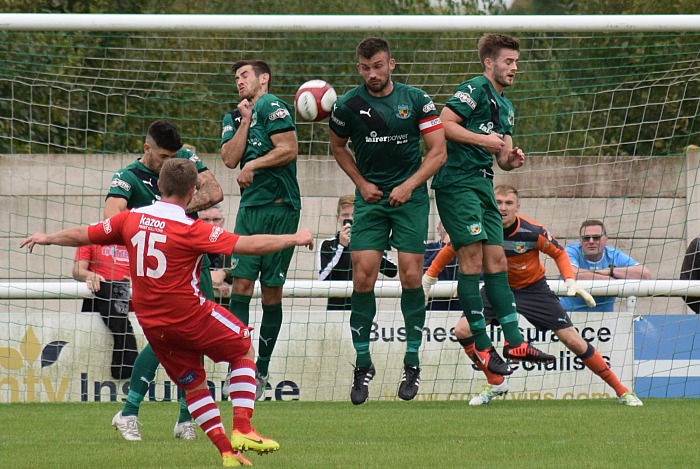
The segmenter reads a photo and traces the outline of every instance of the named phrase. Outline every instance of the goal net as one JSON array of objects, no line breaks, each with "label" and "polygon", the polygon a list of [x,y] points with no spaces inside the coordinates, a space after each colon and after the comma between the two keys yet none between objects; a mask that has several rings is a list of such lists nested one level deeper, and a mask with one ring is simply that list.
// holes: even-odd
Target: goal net
[{"label": "goal net", "polygon": [[[217,31],[184,27],[167,32],[61,31],[0,31],[0,238],[3,244],[0,265],[5,277],[0,294],[0,402],[124,400],[129,382],[110,377],[112,337],[97,314],[80,312],[86,287],[72,280],[74,248],[47,247],[28,255],[17,247],[26,234],[99,221],[111,175],[140,156],[146,130],[151,121],[164,117],[176,123],[186,143],[192,144],[225,191],[221,206],[227,228],[233,229],[239,198],[235,170],[226,169],[218,155],[223,115],[234,107],[238,98],[230,67],[237,59],[264,59],[273,69],[271,92],[292,105],[297,86],[310,79],[326,79],[340,95],[360,83],[353,52],[358,41],[371,34],[388,38],[397,64],[393,79],[424,89],[441,109],[459,83],[482,73],[475,46],[481,34],[474,26],[441,32],[439,24],[430,32],[397,29],[318,32],[318,26],[265,32]],[[699,68],[700,32],[687,30],[644,32],[632,28],[597,32],[570,32],[565,28],[518,33],[522,50],[516,84],[505,91],[516,108],[515,143],[527,152],[526,167],[509,173],[497,172],[496,182],[517,186],[522,200],[520,213],[545,225],[562,244],[577,243],[581,221],[591,218],[605,222],[612,245],[647,266],[656,282],[580,282],[598,294],[618,296],[615,313],[571,315],[582,336],[602,353],[622,381],[643,396],[700,397],[700,349],[693,339],[699,323],[683,301],[689,284],[661,282],[678,279],[687,244],[700,233],[698,164],[700,87]],[[283,328],[271,362],[268,399],[348,400],[354,358],[347,312],[326,311],[327,296],[349,296],[352,285],[319,283],[315,252],[296,251],[285,288]],[[327,123],[298,122],[298,174],[302,195],[302,225],[315,231],[318,242],[337,233],[337,199],[355,189],[330,155]],[[455,339],[453,328],[460,313],[429,311],[421,354],[422,380],[418,399],[466,399],[479,392],[486,379],[473,370]],[[522,320],[525,336],[558,358],[549,367],[521,364],[512,379],[510,398],[588,398],[615,395],[551,334],[541,334]],[[397,280],[379,277],[378,312],[373,329],[371,349],[378,373],[370,387],[370,398],[395,399],[405,343]],[[175,389],[160,370],[149,398],[169,401]],[[212,389],[220,399],[225,367],[208,364]],[[251,325],[259,325],[262,310],[256,297],[251,306]],[[549,280],[559,279],[554,261],[543,257]],[[432,208],[430,241],[437,237],[438,212]],[[450,296],[453,283],[437,287],[437,295]],[[498,347],[503,344],[498,328],[490,331]],[[139,349],[144,345],[135,319]]]}]

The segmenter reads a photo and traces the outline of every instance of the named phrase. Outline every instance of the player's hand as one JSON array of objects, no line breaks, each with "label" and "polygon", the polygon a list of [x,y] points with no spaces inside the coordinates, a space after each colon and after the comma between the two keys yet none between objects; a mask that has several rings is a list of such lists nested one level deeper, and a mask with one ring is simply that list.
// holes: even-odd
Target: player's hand
[{"label": "player's hand", "polygon": [[339,233],[339,244],[343,245],[345,247],[343,248],[348,248],[350,240],[350,234],[351,226],[348,222],[348,224],[343,225]]},{"label": "player's hand", "polygon": [[254,171],[246,165],[243,168],[236,178],[238,185],[243,189],[247,188],[252,184],[254,177]]},{"label": "player's hand", "polygon": [[28,252],[32,253],[35,245],[49,245],[48,235],[44,233],[37,233],[27,238],[21,242],[19,247],[22,248],[26,246],[28,247]]},{"label": "player's hand", "polygon": [[498,154],[505,144],[503,139],[503,135],[496,132],[493,132],[485,136],[484,141],[482,145],[490,154]]},{"label": "player's hand", "polygon": [[376,203],[380,201],[384,193],[375,185],[367,181],[358,188],[363,199],[368,203]]},{"label": "player's hand", "polygon": [[243,99],[237,106],[237,108],[241,114],[241,118],[244,119],[250,120],[252,117],[252,111],[253,105],[247,99]]},{"label": "player's hand", "polygon": [[312,251],[314,247],[314,239],[312,234],[310,230],[306,229],[302,229],[297,231],[295,235],[295,245],[300,246],[306,246]]},{"label": "player's hand", "polygon": [[593,297],[585,290],[577,285],[574,279],[570,278],[565,280],[565,284],[567,288],[567,296],[571,297],[578,296],[585,301],[587,305],[592,308],[596,306],[596,303]]},{"label": "player's hand", "polygon": [[412,189],[410,189],[403,184],[395,187],[391,192],[389,198],[389,205],[393,207],[403,206],[410,198],[412,193]]},{"label": "player's hand", "polygon": [[525,162],[525,156],[523,151],[519,147],[515,147],[510,150],[507,156],[508,157],[508,161],[513,168],[519,168],[523,166]]},{"label": "player's hand", "polygon": [[438,279],[435,277],[429,276],[427,273],[422,276],[422,285],[425,297],[425,304],[427,305],[429,300],[429,296],[433,285],[437,283]]},{"label": "player's hand", "polygon": [[86,279],[86,284],[89,290],[96,294],[100,290],[101,286],[101,282],[105,281],[104,277],[98,274],[93,275],[95,276],[88,276]]}]

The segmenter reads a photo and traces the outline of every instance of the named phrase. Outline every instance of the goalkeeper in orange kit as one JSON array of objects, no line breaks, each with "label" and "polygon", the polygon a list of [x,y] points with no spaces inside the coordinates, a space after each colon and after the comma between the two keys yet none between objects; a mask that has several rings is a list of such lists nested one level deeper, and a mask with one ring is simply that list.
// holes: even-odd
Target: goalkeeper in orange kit
[{"label": "goalkeeper in orange kit", "polygon": [[[624,386],[596,349],[582,338],[556,296],[549,287],[545,278],[545,269],[539,259],[539,253],[543,252],[554,259],[567,287],[567,296],[579,296],[592,308],[596,303],[589,293],[576,284],[571,263],[565,250],[549,233],[544,226],[517,214],[520,206],[518,192],[513,186],[499,185],[494,188],[495,197],[502,219],[504,234],[504,246],[508,267],[508,281],[515,298],[517,312],[523,316],[540,331],[552,330],[562,343],[580,359],[582,363],[614,389],[621,404],[632,406],[643,405],[634,393]],[[493,373],[479,366],[486,375],[488,383],[482,392],[470,401],[470,405],[486,405],[495,397],[505,395],[509,389],[507,377]],[[456,253],[449,243],[438,254],[425,274],[423,283],[427,298],[431,286],[439,273]],[[469,357],[474,341],[467,319],[462,315],[455,329],[455,335]],[[482,288],[485,320],[490,323],[497,323],[496,316]]]}]

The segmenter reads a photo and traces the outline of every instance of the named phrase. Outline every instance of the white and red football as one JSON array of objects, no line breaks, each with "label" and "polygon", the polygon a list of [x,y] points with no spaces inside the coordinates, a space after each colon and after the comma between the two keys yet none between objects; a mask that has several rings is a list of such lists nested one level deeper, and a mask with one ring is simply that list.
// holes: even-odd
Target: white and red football
[{"label": "white and red football", "polygon": [[323,80],[315,79],[306,82],[299,87],[295,97],[295,106],[297,114],[305,121],[316,122],[320,121],[328,117],[331,113],[333,106],[337,99],[336,93],[332,86]]}]

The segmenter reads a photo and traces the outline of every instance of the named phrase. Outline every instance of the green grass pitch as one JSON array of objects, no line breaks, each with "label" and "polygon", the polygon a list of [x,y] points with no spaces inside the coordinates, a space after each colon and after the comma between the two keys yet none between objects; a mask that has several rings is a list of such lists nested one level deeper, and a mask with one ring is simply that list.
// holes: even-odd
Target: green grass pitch
[{"label": "green grass pitch", "polygon": [[[485,407],[469,407],[466,402],[428,402],[370,401],[356,408],[349,403],[263,402],[256,405],[254,424],[260,433],[278,440],[282,448],[276,453],[263,456],[247,453],[256,468],[398,468],[421,467],[452,468],[592,468],[696,467],[697,462],[697,427],[700,420],[700,399],[647,399],[642,408],[627,408],[613,399],[572,401],[495,401]],[[172,431],[179,410],[176,403],[144,403],[140,416],[143,442],[125,442],[110,424],[112,416],[121,408],[117,403],[5,404],[0,406],[0,466],[14,469],[47,467],[60,468],[102,467],[109,468],[209,468],[222,466],[218,453],[198,428],[198,441],[181,441],[173,438]],[[231,408],[228,403],[221,403],[224,426],[230,431]]]}]

